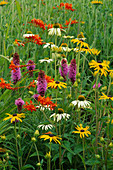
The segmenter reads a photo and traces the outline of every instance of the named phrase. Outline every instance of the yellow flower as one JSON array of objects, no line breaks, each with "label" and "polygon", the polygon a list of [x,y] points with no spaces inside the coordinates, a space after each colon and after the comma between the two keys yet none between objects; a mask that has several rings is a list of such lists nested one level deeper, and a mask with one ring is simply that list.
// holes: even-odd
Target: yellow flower
[{"label": "yellow flower", "polygon": [[90,68],[94,68],[95,72],[94,73],[95,76],[97,73],[101,74],[102,77],[103,73],[106,78],[108,70],[110,62],[111,61],[106,61],[104,60],[103,62],[99,61],[97,62],[93,60],[89,63],[90,67]]},{"label": "yellow flower", "polygon": [[94,48],[92,49],[90,49],[93,55],[99,55],[100,52],[102,52]]},{"label": "yellow flower", "polygon": [[77,38],[85,38],[83,34],[83,32],[79,32],[81,33],[77,35]]},{"label": "yellow flower", "polygon": [[66,88],[68,88],[66,86],[67,84],[62,82],[56,81],[52,81],[48,83],[47,87],[50,87],[56,89],[58,86],[61,90],[61,87]]},{"label": "yellow flower", "polygon": [[72,39],[71,42],[76,43],[77,43],[77,47],[80,43],[80,48],[83,47],[87,47],[88,49],[89,45],[81,39]]},{"label": "yellow flower", "polygon": [[100,97],[99,100],[105,99],[103,100],[110,99],[113,101],[113,97],[111,96],[109,96],[105,95],[102,91],[103,96]]},{"label": "yellow flower", "polygon": [[44,138],[44,141],[48,139],[49,139],[51,144],[52,140],[56,142],[54,143],[59,143],[61,146],[60,140],[59,142],[59,138],[61,140],[63,139],[61,138],[57,136],[56,136],[50,132],[48,132],[43,135],[39,136],[40,139]]},{"label": "yellow flower", "polygon": [[0,6],[3,6],[9,3],[7,2],[5,2],[4,0],[0,2]]},{"label": "yellow flower", "polygon": [[5,121],[9,119],[10,119],[11,123],[15,123],[15,121],[18,122],[20,121],[21,122],[23,121],[19,118],[25,118],[25,114],[24,113],[18,114],[16,114],[16,113],[12,115],[8,113],[5,114],[9,116],[3,119],[3,121]]},{"label": "yellow flower", "polygon": [[108,14],[111,16],[112,16],[112,14]]},{"label": "yellow flower", "polygon": [[84,137],[83,138],[85,137],[86,134],[87,138],[89,134],[90,135],[91,134],[89,130],[88,132],[89,127],[87,125],[84,129],[82,126],[82,124],[80,124],[80,128],[77,124],[77,127],[74,127],[79,131],[74,131],[71,133],[80,133],[80,138]]},{"label": "yellow flower", "polygon": [[95,0],[95,1],[90,2],[95,5],[98,5],[103,4],[102,1]]},{"label": "yellow flower", "polygon": [[88,51],[91,55],[91,49],[87,47],[83,47],[85,48],[80,48],[79,52],[80,51],[81,52],[85,52],[87,55]]}]

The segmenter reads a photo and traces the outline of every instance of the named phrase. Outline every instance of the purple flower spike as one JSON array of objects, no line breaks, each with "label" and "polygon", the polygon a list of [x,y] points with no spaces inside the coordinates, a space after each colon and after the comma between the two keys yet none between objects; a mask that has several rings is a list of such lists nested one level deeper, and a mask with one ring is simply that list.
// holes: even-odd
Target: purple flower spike
[{"label": "purple flower spike", "polygon": [[66,59],[62,59],[61,64],[61,68],[60,66],[59,71],[60,75],[64,78],[64,81],[66,81],[66,76],[68,72],[68,68],[67,61]]},{"label": "purple flower spike", "polygon": [[[31,60],[28,61],[27,65],[31,65],[31,66],[27,66],[27,69],[32,72],[29,72],[29,74],[32,77],[33,76],[33,73],[32,70],[34,70],[35,69],[35,65],[33,65],[35,63]],[[32,65],[31,64],[32,64]]]},{"label": "purple flower spike", "polygon": [[38,100],[38,98],[39,94],[34,94],[32,97],[36,100]]},{"label": "purple flower spike", "polygon": [[47,82],[45,78],[45,74],[44,71],[41,70],[38,75],[38,79],[37,88],[38,93],[43,97],[45,94],[47,87]]},{"label": "purple flower spike", "polygon": [[17,71],[12,70],[11,75],[12,73],[11,77],[14,84],[18,83],[16,82],[19,81],[21,77],[21,73],[20,68],[16,68],[15,70]]},{"label": "purple flower spike", "polygon": [[72,58],[71,63],[69,67],[69,77],[72,83],[73,85],[76,80],[76,61],[77,60],[73,59]]},{"label": "purple flower spike", "polygon": [[17,105],[18,112],[20,112],[22,110],[22,106],[24,103],[24,102],[21,98],[17,98],[19,99],[15,100],[15,105]]},{"label": "purple flower spike", "polygon": [[13,57],[13,62],[15,65],[19,65],[20,63],[20,61],[18,53],[16,52]]}]

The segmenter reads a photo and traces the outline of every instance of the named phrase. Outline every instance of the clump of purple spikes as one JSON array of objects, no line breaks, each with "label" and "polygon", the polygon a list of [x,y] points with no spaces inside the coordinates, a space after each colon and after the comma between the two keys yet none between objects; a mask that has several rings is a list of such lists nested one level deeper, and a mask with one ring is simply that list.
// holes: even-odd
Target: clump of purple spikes
[{"label": "clump of purple spikes", "polygon": [[18,112],[20,112],[22,110],[22,106],[24,103],[24,102],[21,98],[17,98],[19,99],[15,100],[15,105],[17,105]]},{"label": "clump of purple spikes", "polygon": [[26,67],[28,68],[27,69],[30,71],[29,74],[32,78],[33,74],[33,71],[31,71],[35,69],[35,67],[34,62],[31,60],[29,60],[27,64],[27,65],[31,65]]},{"label": "clump of purple spikes", "polygon": [[71,63],[69,67],[69,77],[72,83],[73,85],[76,80],[76,61],[77,60],[73,59],[72,58]]},{"label": "clump of purple spikes", "polygon": [[38,78],[37,89],[38,93],[43,97],[44,96],[47,89],[47,82],[45,78],[45,74],[44,71],[40,70],[39,75],[38,73]]},{"label": "clump of purple spikes", "polygon": [[67,61],[66,59],[62,59],[61,64],[61,68],[60,66],[59,71],[60,75],[64,78],[64,81],[66,81],[66,76],[68,72],[68,68]]}]

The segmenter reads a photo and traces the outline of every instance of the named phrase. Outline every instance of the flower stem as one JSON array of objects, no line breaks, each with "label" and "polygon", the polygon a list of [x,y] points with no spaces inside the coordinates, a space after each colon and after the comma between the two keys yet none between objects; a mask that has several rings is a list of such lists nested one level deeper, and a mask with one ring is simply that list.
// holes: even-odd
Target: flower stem
[{"label": "flower stem", "polygon": [[[83,138],[83,157],[85,163],[85,138]],[[84,162],[84,166],[85,170],[86,170],[86,166]]]},{"label": "flower stem", "polygon": [[33,142],[29,151],[26,159],[23,166],[25,165],[27,161],[31,151],[33,146]]}]

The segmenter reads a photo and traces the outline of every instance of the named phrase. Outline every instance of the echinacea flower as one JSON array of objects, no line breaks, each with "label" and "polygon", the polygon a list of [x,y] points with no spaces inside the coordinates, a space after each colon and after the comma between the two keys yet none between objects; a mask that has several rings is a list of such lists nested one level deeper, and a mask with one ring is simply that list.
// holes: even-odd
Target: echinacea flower
[{"label": "echinacea flower", "polygon": [[102,92],[103,96],[100,97],[99,100],[105,99],[103,100],[109,99],[113,101],[113,97],[109,95],[108,96],[106,95]]},{"label": "echinacea flower", "polygon": [[69,67],[69,78],[71,81],[73,85],[76,79],[76,68],[77,68],[76,64],[76,60],[74,58],[73,60],[72,58],[71,63]]},{"label": "echinacea flower", "polygon": [[53,61],[53,59],[45,58],[38,61],[41,63],[45,62],[49,63]]},{"label": "echinacea flower", "polygon": [[30,33],[32,34],[23,34],[23,37],[26,38],[31,38],[29,37],[33,38],[31,37],[35,35],[35,34]]},{"label": "echinacea flower", "polygon": [[0,2],[0,6],[3,6],[8,4],[8,2],[7,2],[3,0],[3,1]]},{"label": "echinacea flower", "polygon": [[108,61],[104,60],[103,62],[99,61],[97,62],[93,60],[89,63],[90,67],[90,68],[94,68],[95,72],[94,73],[95,76],[98,72],[102,77],[103,74],[106,78],[108,70],[110,62],[111,61]]},{"label": "echinacea flower", "polygon": [[68,68],[67,61],[66,59],[62,59],[61,63],[61,67],[59,67],[59,71],[60,75],[64,78],[64,81],[66,81],[66,76],[68,72]]},{"label": "echinacea flower", "polygon": [[92,4],[97,5],[103,4],[102,1],[95,0],[91,2]]},{"label": "echinacea flower", "polygon": [[52,35],[53,36],[54,35],[61,36],[61,31],[64,31],[65,33],[65,30],[61,28],[60,24],[58,23],[52,25],[54,26],[48,30],[48,35]]},{"label": "echinacea flower", "polygon": [[72,36],[66,35],[68,36],[63,36],[63,38],[67,39],[71,39],[75,37],[73,36]]},{"label": "echinacea flower", "polygon": [[71,47],[70,49],[66,43],[62,43],[60,47],[62,48],[62,51],[69,52],[72,50]]},{"label": "echinacea flower", "polygon": [[68,84],[58,81],[52,81],[48,83],[47,87],[49,88],[50,87],[56,89],[58,86],[61,90],[61,87],[66,88],[67,88],[66,85]]},{"label": "echinacea flower", "polygon": [[29,70],[29,74],[32,78],[33,76],[33,70],[35,69],[35,65],[33,61],[31,60],[29,60],[27,64],[28,65],[27,68]]},{"label": "echinacea flower", "polygon": [[73,131],[72,133],[79,133],[80,134],[80,138],[84,137],[82,138],[84,138],[86,134],[87,138],[89,134],[90,136],[91,134],[91,132],[87,130],[90,128],[87,126],[84,128],[83,129],[82,124],[80,124],[80,128],[77,124],[77,127],[75,127],[77,131]]},{"label": "echinacea flower", "polygon": [[51,144],[52,141],[54,141],[55,143],[59,143],[61,146],[60,140],[59,142],[59,138],[61,140],[63,139],[58,136],[56,136],[50,132],[48,132],[43,135],[39,136],[40,139],[44,138],[44,141],[49,139]]},{"label": "echinacea flower", "polygon": [[16,113],[12,115],[8,113],[5,114],[9,116],[3,119],[3,121],[5,121],[9,119],[10,119],[10,120],[11,123],[20,122],[18,121],[22,122],[21,118],[25,118],[25,114],[24,113],[18,114],[16,114]]},{"label": "echinacea flower", "polygon": [[62,120],[60,119],[63,119],[67,121],[68,118],[69,120],[70,115],[66,113],[63,112],[65,111],[61,108],[58,108],[58,113],[56,114],[57,113],[53,113],[50,117],[50,118],[53,117],[55,122],[56,120],[58,122]]},{"label": "echinacea flower", "polygon": [[43,97],[44,96],[47,89],[47,82],[45,78],[45,74],[44,71],[41,70],[38,75],[38,79],[37,88],[38,93]]},{"label": "echinacea flower", "polygon": [[46,124],[42,124],[38,125],[39,130],[41,128],[43,130],[48,130],[53,128],[54,126],[51,124],[50,124],[44,123]]},{"label": "echinacea flower", "polygon": [[83,95],[79,95],[78,98],[79,99],[71,102],[74,106],[77,106],[77,108],[91,108],[90,104],[92,103],[88,101],[87,101]]},{"label": "echinacea flower", "polygon": [[46,43],[43,47],[43,48],[47,48],[58,47],[52,42],[48,42],[50,43]]},{"label": "echinacea flower", "polygon": [[21,98],[17,98],[19,99],[15,100],[15,104],[17,107],[19,113],[22,109],[22,105],[24,104],[24,102]]}]

